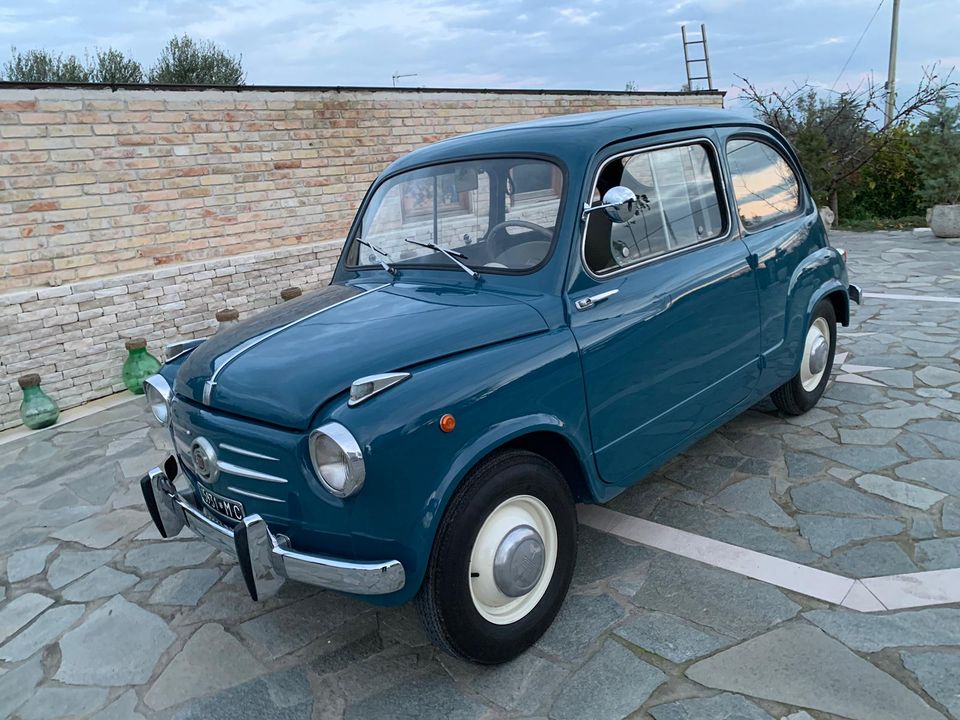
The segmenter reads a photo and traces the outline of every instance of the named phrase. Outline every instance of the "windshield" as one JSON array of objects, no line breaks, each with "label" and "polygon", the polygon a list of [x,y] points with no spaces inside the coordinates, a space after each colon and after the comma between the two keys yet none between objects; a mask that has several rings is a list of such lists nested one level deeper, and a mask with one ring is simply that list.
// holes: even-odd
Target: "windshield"
[{"label": "windshield", "polygon": [[424,266],[457,270],[457,264],[449,257],[428,245],[434,244],[450,252],[465,265],[480,272],[525,271],[539,266],[548,256],[553,242],[561,204],[563,176],[558,166],[546,161],[520,158],[497,158],[448,163],[419,169],[398,175],[382,184],[370,200],[347,255],[347,267],[378,266],[381,259],[401,270],[405,267]]}]

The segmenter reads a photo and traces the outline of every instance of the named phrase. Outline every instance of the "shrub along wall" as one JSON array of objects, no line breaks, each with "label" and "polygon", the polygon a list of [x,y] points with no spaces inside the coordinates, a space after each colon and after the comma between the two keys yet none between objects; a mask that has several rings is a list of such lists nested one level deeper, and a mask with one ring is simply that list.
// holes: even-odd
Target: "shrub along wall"
[{"label": "shrub along wall", "polygon": [[215,310],[229,303],[247,313],[274,301],[284,285],[320,286],[326,282],[355,209],[372,179],[393,159],[425,143],[490,126],[556,114],[626,107],[685,104],[722,107],[722,93],[637,93],[288,88],[232,91],[187,89],[68,87],[31,88],[0,83],[0,336],[0,429],[18,424],[16,376],[36,370],[63,408],[119,390],[124,338],[144,335],[156,351],[163,340],[209,333]]}]

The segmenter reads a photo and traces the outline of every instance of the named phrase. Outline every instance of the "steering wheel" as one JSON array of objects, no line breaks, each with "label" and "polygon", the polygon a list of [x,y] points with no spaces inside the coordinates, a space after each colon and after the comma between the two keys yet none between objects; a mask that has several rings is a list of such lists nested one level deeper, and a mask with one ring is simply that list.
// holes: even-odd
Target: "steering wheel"
[{"label": "steering wheel", "polygon": [[[489,229],[481,241],[493,241],[497,232],[502,229],[509,226],[515,226],[524,228],[542,234],[548,240],[552,240],[553,234],[551,231],[533,222],[519,219],[508,219],[496,224]],[[496,258],[505,251],[500,248],[500,243],[498,243],[490,249],[490,256]]]},{"label": "steering wheel", "polygon": [[533,222],[519,219],[509,219],[496,224],[488,230],[484,237],[484,241],[488,239],[496,232],[503,228],[511,225],[525,228],[542,234],[551,240],[554,234],[549,230]]}]

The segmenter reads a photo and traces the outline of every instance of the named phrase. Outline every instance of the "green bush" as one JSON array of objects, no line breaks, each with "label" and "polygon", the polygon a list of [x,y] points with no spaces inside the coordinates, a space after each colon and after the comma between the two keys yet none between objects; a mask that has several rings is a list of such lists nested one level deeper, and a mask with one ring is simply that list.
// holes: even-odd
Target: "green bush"
[{"label": "green bush", "polygon": [[155,65],[149,71],[149,81],[153,83],[166,84],[231,85],[242,85],[246,77],[241,64],[241,57],[235,57],[227,53],[214,43],[209,41],[196,41],[186,35],[171,39],[163,50]]},{"label": "green bush", "polygon": [[924,207],[940,204],[960,204],[960,104],[949,105],[943,98],[932,113],[915,127],[911,138],[914,151],[914,165],[920,176],[919,198]]}]

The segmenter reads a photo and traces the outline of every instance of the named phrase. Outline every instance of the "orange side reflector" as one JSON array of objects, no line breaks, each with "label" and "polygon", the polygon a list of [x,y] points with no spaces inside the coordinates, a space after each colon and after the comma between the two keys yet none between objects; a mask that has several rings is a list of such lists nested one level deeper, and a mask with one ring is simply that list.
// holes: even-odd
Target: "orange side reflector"
[{"label": "orange side reflector", "polygon": [[442,431],[446,433],[452,432],[454,430],[456,423],[454,416],[450,414],[445,414],[441,417],[439,425]]}]

